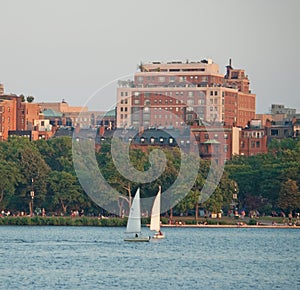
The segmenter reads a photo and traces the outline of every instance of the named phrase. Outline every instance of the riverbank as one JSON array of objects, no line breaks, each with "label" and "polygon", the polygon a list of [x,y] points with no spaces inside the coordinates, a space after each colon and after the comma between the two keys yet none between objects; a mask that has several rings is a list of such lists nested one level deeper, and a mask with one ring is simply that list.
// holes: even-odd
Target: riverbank
[{"label": "riverbank", "polygon": [[[210,218],[204,219],[198,219],[197,222],[192,218],[175,217],[172,221],[166,218],[161,218],[162,223],[161,227],[174,227],[206,228],[300,228],[300,222],[296,219],[289,223],[288,223],[283,219],[268,217],[255,220],[251,219],[236,220],[229,217],[224,217],[221,219],[214,219]],[[111,217],[95,217],[79,216],[79,217],[63,216],[19,216],[0,217],[0,225],[33,226],[97,226],[120,227],[125,227],[127,223],[127,218]],[[150,218],[142,218],[142,224],[145,226],[149,226]]]},{"label": "riverbank", "polygon": [[31,226],[126,226],[127,219],[115,218],[108,218],[90,217],[80,216],[82,217],[59,216],[60,217],[54,216],[48,216],[44,217],[40,216],[32,216],[34,217],[26,216],[27,217],[19,216],[12,216],[8,217],[4,217],[0,218],[0,226],[2,225]]},{"label": "riverbank", "polygon": [[292,224],[294,225],[276,225],[278,224],[270,225],[262,225],[264,224],[257,225],[237,224],[228,225],[212,224],[208,225],[200,224],[184,224],[182,225],[161,225],[162,228],[296,228],[300,229],[300,225]]}]

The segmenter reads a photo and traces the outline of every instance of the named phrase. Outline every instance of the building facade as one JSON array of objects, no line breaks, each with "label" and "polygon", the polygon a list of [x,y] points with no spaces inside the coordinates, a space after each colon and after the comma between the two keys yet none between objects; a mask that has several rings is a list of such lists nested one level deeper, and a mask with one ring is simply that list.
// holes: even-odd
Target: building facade
[{"label": "building facade", "polygon": [[20,114],[21,116],[22,106],[22,99],[19,97],[15,95],[8,95],[4,94],[0,96],[0,140],[3,141],[8,139],[10,129],[11,130],[16,130],[20,127],[21,121]]},{"label": "building facade", "polygon": [[199,119],[207,122],[241,126],[245,126],[249,120],[255,118],[255,101],[256,97],[249,89],[250,84],[248,78],[243,70],[232,69],[231,64],[227,67],[227,72],[225,76],[220,73],[219,66],[209,59],[196,62],[174,62],[164,63],[156,62],[141,65],[139,72],[135,73],[133,81],[120,81],[117,90],[117,111],[116,115],[118,128],[129,127],[179,127],[186,124],[192,124],[194,120]]}]

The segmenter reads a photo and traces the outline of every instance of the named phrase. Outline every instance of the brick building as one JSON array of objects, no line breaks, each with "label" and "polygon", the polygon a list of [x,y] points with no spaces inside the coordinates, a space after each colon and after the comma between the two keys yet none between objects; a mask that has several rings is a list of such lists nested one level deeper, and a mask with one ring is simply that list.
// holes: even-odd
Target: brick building
[{"label": "brick building", "polygon": [[267,135],[265,127],[262,126],[261,120],[252,120],[247,127],[241,130],[239,139],[240,141],[240,147],[239,154],[241,155],[250,156],[267,153]]},{"label": "brick building", "polygon": [[20,113],[21,115],[22,105],[22,98],[15,95],[6,95],[4,94],[0,96],[0,140],[2,141],[7,140],[9,133],[10,130],[17,130],[20,126],[21,122]]},{"label": "brick building", "polygon": [[227,67],[227,71],[225,76],[219,72],[219,66],[209,59],[196,62],[173,62],[165,63],[155,62],[148,64],[141,64],[139,72],[135,73],[133,81],[119,81],[119,86],[117,89],[117,127],[142,127],[146,128],[153,127],[166,127],[170,126],[179,127],[186,124],[192,124],[195,119],[199,119],[209,122],[216,122],[230,125],[245,126],[249,120],[255,118],[255,102],[256,96],[252,94],[249,88],[250,84],[247,76],[243,70],[232,69],[231,62]]}]

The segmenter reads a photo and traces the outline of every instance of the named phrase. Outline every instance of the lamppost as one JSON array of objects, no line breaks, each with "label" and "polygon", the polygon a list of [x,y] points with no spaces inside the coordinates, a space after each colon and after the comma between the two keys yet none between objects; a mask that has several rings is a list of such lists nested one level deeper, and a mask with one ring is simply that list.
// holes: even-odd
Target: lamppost
[{"label": "lamppost", "polygon": [[234,192],[232,197],[233,201],[232,203],[233,205],[234,217],[237,219],[239,217],[237,205],[238,204],[237,201],[238,198],[237,193],[237,184],[235,181],[234,186]]},{"label": "lamppost", "polygon": [[237,184],[238,183],[234,182],[234,195],[233,193],[232,197],[234,201],[234,216],[237,220],[239,218],[239,214],[237,204],[238,206],[237,198],[238,200],[237,193]]},{"label": "lamppost", "polygon": [[32,177],[32,187],[30,192],[31,202],[31,213],[30,214],[32,217],[33,213],[33,207],[34,203],[33,203],[35,195],[35,193],[33,187],[33,183],[34,181]]}]

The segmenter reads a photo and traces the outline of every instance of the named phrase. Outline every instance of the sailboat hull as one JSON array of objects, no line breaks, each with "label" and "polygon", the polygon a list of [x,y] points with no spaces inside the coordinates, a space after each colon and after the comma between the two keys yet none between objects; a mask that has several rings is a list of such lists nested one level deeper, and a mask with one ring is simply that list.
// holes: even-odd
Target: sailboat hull
[{"label": "sailboat hull", "polygon": [[129,238],[124,238],[124,241],[129,242],[148,242],[150,241],[150,237],[131,237]]},{"label": "sailboat hull", "polygon": [[165,237],[165,235],[163,234],[155,233],[153,237],[153,239],[164,239]]}]

